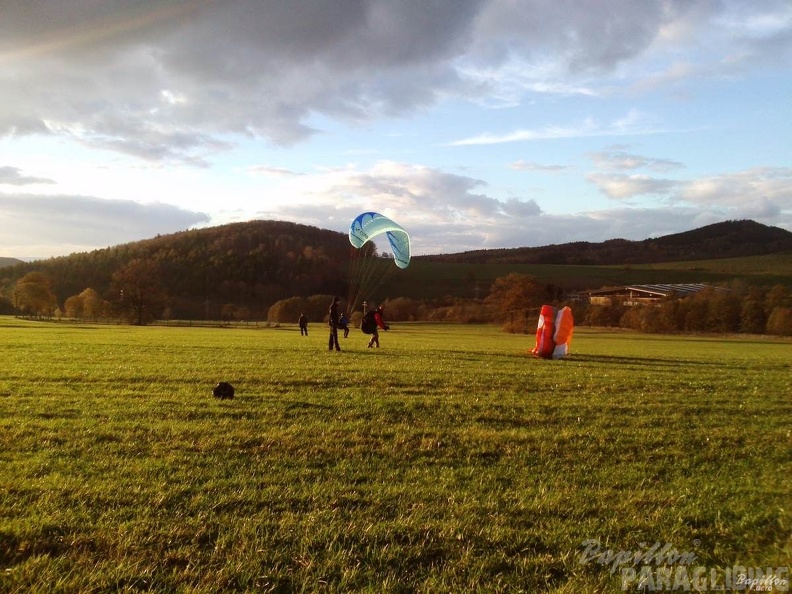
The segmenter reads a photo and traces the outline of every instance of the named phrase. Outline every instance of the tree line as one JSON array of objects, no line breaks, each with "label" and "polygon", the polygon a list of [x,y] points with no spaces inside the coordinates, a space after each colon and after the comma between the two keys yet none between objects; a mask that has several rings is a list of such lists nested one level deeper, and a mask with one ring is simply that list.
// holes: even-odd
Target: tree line
[{"label": "tree line", "polygon": [[[539,308],[544,304],[571,305],[577,325],[620,327],[652,333],[697,332],[792,335],[792,292],[785,286],[762,287],[736,282],[727,287],[709,288],[682,298],[671,297],[655,303],[626,306],[615,298],[608,305],[594,305],[577,301],[566,304],[560,288],[524,274],[511,273],[494,281],[487,296],[481,300],[447,297],[435,301],[397,297],[384,300],[388,319],[394,321],[420,321],[466,323],[497,323],[507,332],[528,333],[534,332]],[[107,291],[103,294],[91,287],[87,287],[59,302],[48,275],[37,271],[28,273],[15,284],[10,292],[11,312],[38,317],[62,317],[87,320],[117,319],[140,325],[163,319],[174,319],[172,300],[163,282],[161,270],[155,261],[135,259],[113,272]],[[267,308],[258,319],[265,319],[270,324],[295,323],[302,312],[313,322],[325,322],[332,293],[318,293],[306,297],[296,296],[280,299]],[[245,306],[229,302],[222,305],[221,317],[227,320],[247,320],[252,312]],[[358,324],[363,312],[346,312],[354,325]]]},{"label": "tree line", "polygon": [[609,305],[588,306],[582,318],[584,324],[628,328],[649,333],[697,332],[766,334],[792,336],[792,292],[782,284],[769,287],[747,286],[736,281],[727,287],[712,287],[683,298],[669,298],[654,304],[643,304],[627,307],[614,298]]},{"label": "tree line", "polygon": [[265,317],[267,308],[276,301],[291,295],[339,292],[345,286],[350,250],[348,238],[342,233],[281,221],[251,221],[177,233],[99,250],[0,268],[0,313],[13,311],[13,292],[17,284],[30,273],[41,273],[49,279],[49,288],[58,304],[90,287],[109,303],[116,303],[120,295],[116,275],[133,261],[145,262],[169,296],[169,315],[183,319],[219,318],[227,313],[220,310],[230,303],[250,316]]},{"label": "tree line", "polygon": [[[544,283],[529,275],[513,273],[496,279],[486,297],[481,300],[464,299],[449,297],[432,301],[400,297],[384,300],[387,318],[393,321],[419,321],[461,323],[498,323],[505,331],[515,333],[531,333],[535,331],[540,307],[546,303],[559,306],[570,305],[577,325],[627,328],[648,333],[696,333],[700,332],[762,334],[792,336],[792,291],[782,285],[767,287],[749,286],[737,281],[727,287],[709,288],[687,297],[671,297],[653,304],[626,306],[615,299],[605,306],[578,301],[564,301],[562,292],[556,286]],[[268,310],[268,323],[295,323],[300,313],[306,313],[312,321],[325,322],[331,295],[322,295],[309,298],[295,297],[279,301]],[[359,324],[360,312],[353,312],[352,323]]]}]

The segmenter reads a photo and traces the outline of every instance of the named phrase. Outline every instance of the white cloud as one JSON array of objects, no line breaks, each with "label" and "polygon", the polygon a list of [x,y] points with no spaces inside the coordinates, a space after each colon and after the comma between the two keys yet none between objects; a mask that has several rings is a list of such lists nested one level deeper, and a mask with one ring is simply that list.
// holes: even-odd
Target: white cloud
[{"label": "white cloud", "polygon": [[263,165],[257,165],[255,166],[251,166],[246,169],[247,172],[253,175],[277,179],[280,178],[291,178],[300,174],[285,168]]},{"label": "white cloud", "polygon": [[760,204],[758,211],[792,211],[792,168],[755,168],[738,172],[712,176],[691,181],[683,185],[676,196],[678,200],[700,205],[716,203],[725,208],[744,210],[751,213]]},{"label": "white cloud", "polygon": [[655,178],[641,174],[628,175],[620,174],[587,174],[587,179],[596,185],[600,191],[610,198],[617,199],[627,199],[644,195],[665,195],[672,191],[678,184],[672,180]]},{"label": "white cloud", "polygon": [[751,219],[789,229],[792,210],[792,168],[756,168],[733,173],[729,173],[683,181],[658,178],[640,174],[631,175],[617,174],[588,174],[587,179],[609,198],[623,200],[649,195],[664,197],[666,201],[679,207],[696,210],[726,219]]},{"label": "white cloud", "polygon": [[[24,233],[59,254],[58,245],[104,245],[211,222],[260,216],[291,219],[340,230],[363,209],[384,209],[414,227],[425,252],[559,242],[559,237],[605,239],[624,230],[637,237],[689,228],[692,222],[746,214],[790,228],[790,180],[784,141],[789,123],[781,117],[773,130],[760,128],[765,113],[782,113],[792,49],[792,7],[787,0],[703,2],[598,0],[439,0],[427,3],[362,0],[319,2],[311,0],[136,2],[117,0],[46,0],[4,3],[0,31],[0,141],[6,161],[0,171],[2,187],[24,187],[30,194],[0,194],[0,217],[16,230],[12,244],[3,236],[2,250],[23,248]],[[745,100],[764,100],[748,117],[724,120],[742,144],[730,147],[733,170],[694,179],[688,171],[720,171],[720,164],[685,144],[721,125],[719,98],[748,89]],[[540,194],[561,203],[576,190],[584,201],[591,185],[605,196],[638,205],[645,196],[669,209],[624,208],[552,216],[519,190],[519,172],[565,172],[564,176],[531,176],[548,182]],[[657,158],[624,147],[601,148],[602,138],[650,136]],[[597,169],[583,178],[569,165],[586,153]],[[779,146],[777,153],[755,150],[758,135],[773,137],[765,146]],[[688,97],[685,109],[665,105],[669,95]],[[757,85],[773,78],[783,81],[767,94]],[[184,207],[135,204],[142,199],[189,205]],[[85,232],[77,234],[69,213],[78,213]],[[32,143],[46,137],[49,152],[38,152]],[[693,128],[703,133],[694,139],[674,132]],[[360,164],[338,165],[353,152]],[[457,140],[442,147],[438,134]],[[191,210],[218,207],[210,214]],[[389,158],[374,164],[372,154]]]},{"label": "white cloud", "polygon": [[[0,119],[0,132],[76,134],[83,141],[151,159],[202,161],[206,153],[223,149],[228,141],[217,137],[230,134],[261,136],[286,147],[309,138],[317,131],[308,123],[313,112],[334,118],[362,120],[384,114],[403,114],[435,104],[442,97],[490,98],[515,105],[528,93],[597,96],[591,76],[614,73],[607,86],[633,84],[639,73],[626,77],[616,70],[646,54],[660,36],[672,37],[692,46],[701,40],[678,32],[687,28],[720,30],[731,34],[740,22],[740,38],[753,56],[789,49],[789,6],[777,1],[752,9],[748,19],[738,4],[703,12],[683,3],[656,1],[626,4],[618,0],[596,2],[522,0],[517,2],[453,0],[414,4],[377,0],[331,3],[302,1],[255,3],[236,1],[210,3],[191,0],[177,5],[106,0],[99,6],[88,0],[49,0],[32,7],[27,3],[6,3],[0,25],[0,60],[5,82],[0,85],[0,101],[7,107]],[[680,62],[662,74],[649,74],[642,85],[666,84],[699,72],[697,67]],[[498,136],[495,142],[574,135],[573,131],[547,129],[538,132],[525,130]]]},{"label": "white cloud", "polygon": [[53,180],[34,176],[24,175],[19,168],[8,166],[0,166],[0,185],[6,184],[16,186],[40,184],[50,184],[54,183]]},{"label": "white cloud", "polygon": [[538,129],[520,129],[500,134],[487,132],[471,137],[450,142],[447,146],[466,146],[489,145],[557,139],[588,138],[611,136],[628,136],[654,134],[665,132],[653,124],[641,114],[635,111],[631,111],[626,115],[611,122],[603,124],[592,118],[587,118],[575,125],[565,126],[554,125]]},{"label": "white cloud", "polygon": [[509,168],[520,171],[552,172],[557,172],[569,169],[569,166],[565,165],[542,164],[530,161],[526,161],[521,159],[508,164]]},{"label": "white cloud", "polygon": [[156,235],[174,232],[209,222],[207,214],[184,210],[174,206],[160,203],[146,204],[131,201],[109,200],[83,196],[42,196],[26,194],[0,194],[0,226],[4,229],[2,246],[4,254],[19,257],[49,257],[75,251],[83,251],[150,238]]},{"label": "white cloud", "polygon": [[658,172],[666,172],[674,169],[685,168],[683,163],[670,159],[653,158],[629,153],[619,150],[592,152],[588,154],[589,157],[598,168],[608,170],[631,170],[644,168]]}]

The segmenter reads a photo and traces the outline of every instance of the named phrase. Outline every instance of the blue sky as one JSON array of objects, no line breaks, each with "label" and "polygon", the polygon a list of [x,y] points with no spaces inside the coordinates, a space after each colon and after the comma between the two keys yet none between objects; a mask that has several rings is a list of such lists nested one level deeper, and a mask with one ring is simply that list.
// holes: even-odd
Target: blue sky
[{"label": "blue sky", "polygon": [[288,220],[345,232],[356,213],[372,209],[391,216],[411,232],[415,254],[624,238],[646,239],[729,219],[752,219],[792,231],[792,4],[787,0],[647,0],[643,1],[441,0],[402,3],[388,0],[147,1],[48,0],[4,5],[0,29],[0,256],[42,258],[95,249],[191,228],[255,219]]}]

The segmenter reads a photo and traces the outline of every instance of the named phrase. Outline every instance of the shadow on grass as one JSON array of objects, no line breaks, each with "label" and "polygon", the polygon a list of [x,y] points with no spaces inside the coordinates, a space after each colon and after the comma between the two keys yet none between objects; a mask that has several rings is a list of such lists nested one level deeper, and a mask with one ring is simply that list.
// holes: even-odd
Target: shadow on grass
[{"label": "shadow on grass", "polygon": [[[661,358],[633,356],[597,355],[574,354],[563,360],[570,362],[578,362],[625,366],[636,366],[669,367],[679,368],[683,366],[714,367],[722,368],[729,367],[721,361],[711,361],[693,360],[682,358]],[[730,366],[737,369],[743,366]]]}]

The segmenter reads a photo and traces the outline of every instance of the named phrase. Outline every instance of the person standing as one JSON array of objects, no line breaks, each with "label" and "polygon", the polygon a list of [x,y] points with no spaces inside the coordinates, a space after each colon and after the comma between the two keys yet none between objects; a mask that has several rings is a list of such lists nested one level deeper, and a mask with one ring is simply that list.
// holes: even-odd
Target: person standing
[{"label": "person standing", "polygon": [[341,351],[338,341],[339,311],[339,307],[340,297],[335,296],[329,310],[329,325],[330,329],[328,350],[332,351],[334,347],[336,351]]},{"label": "person standing", "polygon": [[343,338],[347,338],[349,333],[349,321],[345,313],[343,311],[340,315],[339,328],[344,330]]},{"label": "person standing", "polygon": [[385,323],[383,316],[384,314],[384,310],[383,306],[380,306],[373,311],[373,323],[370,327],[372,336],[368,344],[368,348],[376,347],[380,349],[378,329],[389,330],[389,325]]},{"label": "person standing", "polygon": [[299,317],[298,322],[300,328],[301,336],[308,336],[307,318],[305,314],[301,313]]}]

